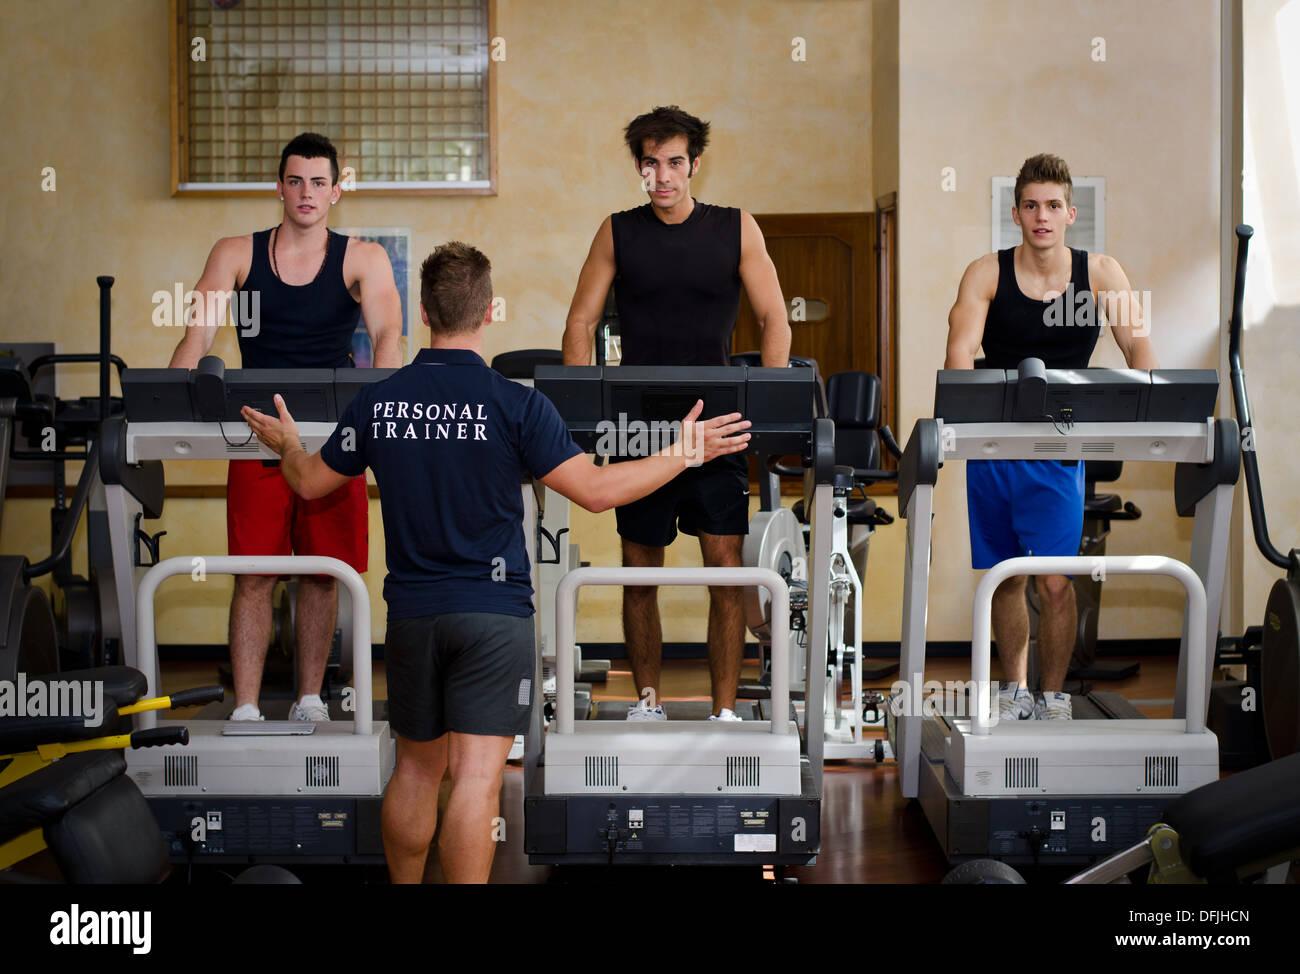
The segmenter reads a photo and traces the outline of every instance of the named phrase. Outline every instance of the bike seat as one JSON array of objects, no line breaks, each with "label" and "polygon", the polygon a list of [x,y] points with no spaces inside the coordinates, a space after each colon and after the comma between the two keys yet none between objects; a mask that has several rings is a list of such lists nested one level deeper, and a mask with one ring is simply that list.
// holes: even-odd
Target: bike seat
[{"label": "bike seat", "polygon": [[1122,500],[1118,494],[1096,494],[1085,498],[1084,505],[1084,516],[1119,512],[1122,508]]},{"label": "bike seat", "polygon": [[[851,525],[866,524],[876,525],[881,523],[878,513],[877,505],[874,499],[869,497],[851,501],[847,507],[847,516]],[[808,523],[803,499],[799,499],[792,506],[791,510],[798,521],[803,525]]]}]

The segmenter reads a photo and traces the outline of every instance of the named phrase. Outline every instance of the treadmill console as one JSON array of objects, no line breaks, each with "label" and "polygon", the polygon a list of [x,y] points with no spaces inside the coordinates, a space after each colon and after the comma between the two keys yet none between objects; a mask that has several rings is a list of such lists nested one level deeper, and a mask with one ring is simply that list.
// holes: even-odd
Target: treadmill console
[{"label": "treadmill console", "polygon": [[682,420],[697,399],[704,400],[702,420],[736,411],[751,422],[749,451],[764,454],[810,454],[815,406],[817,372],[811,369],[734,366],[718,367],[654,367],[624,366],[570,367],[538,365],[533,386],[549,398],[560,413],[576,442],[588,451],[597,452],[604,434],[628,429],[633,424],[663,424]]},{"label": "treadmill console", "polygon": [[934,414],[948,424],[1026,422],[1076,423],[1081,422],[1178,422],[1201,423],[1214,414],[1219,385],[1217,371],[1192,369],[1123,370],[1101,369],[1045,369],[1041,360],[1028,358],[1016,369],[940,370],[937,375]]},{"label": "treadmill console", "polygon": [[245,404],[274,416],[273,395],[281,393],[290,412],[298,422],[335,423],[361,387],[394,374],[393,369],[255,369],[227,370],[217,356],[206,356],[195,370],[167,369],[126,369],[121,378],[128,422],[241,422],[240,410]]}]

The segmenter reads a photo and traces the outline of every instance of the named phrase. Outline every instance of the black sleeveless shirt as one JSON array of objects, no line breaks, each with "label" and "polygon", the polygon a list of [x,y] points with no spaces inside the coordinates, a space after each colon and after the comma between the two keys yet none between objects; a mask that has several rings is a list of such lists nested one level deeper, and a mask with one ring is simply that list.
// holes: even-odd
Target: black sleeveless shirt
[{"label": "black sleeveless shirt", "polygon": [[1014,247],[998,251],[999,275],[996,294],[988,309],[982,343],[986,368],[1015,369],[1024,358],[1041,358],[1047,368],[1086,368],[1100,332],[1094,297],[1090,287],[1087,252],[1071,248],[1072,266],[1070,285],[1060,297],[1048,301],[1030,299],[1019,287],[1014,268]]},{"label": "black sleeveless shirt", "polygon": [[611,215],[616,270],[615,294],[620,323],[623,365],[728,365],[740,296],[740,209],[696,203],[689,217],[680,224],[665,224],[654,214],[652,203]]},{"label": "black sleeveless shirt", "polygon": [[273,273],[268,254],[269,229],[253,233],[253,256],[249,274],[240,290],[242,307],[250,310],[253,292],[258,292],[258,330],[245,326],[235,318],[243,368],[339,368],[352,366],[351,341],[360,318],[360,304],[352,297],[344,283],[342,266],[349,237],[329,231],[328,253],[320,273],[311,283],[300,286],[286,285]]}]

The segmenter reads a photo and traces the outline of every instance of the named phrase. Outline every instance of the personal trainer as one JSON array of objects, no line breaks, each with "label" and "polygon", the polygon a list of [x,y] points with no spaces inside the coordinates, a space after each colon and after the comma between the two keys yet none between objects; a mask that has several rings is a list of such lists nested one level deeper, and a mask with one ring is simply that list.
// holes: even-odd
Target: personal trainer
[{"label": "personal trainer", "polygon": [[[239,301],[236,320],[242,365],[246,368],[351,368],[351,340],[363,313],[376,367],[400,367],[401,306],[388,256],[380,244],[360,241],[327,230],[328,209],[341,198],[336,148],[322,135],[303,132],[283,147],[276,190],[283,204],[282,222],[272,229],[216,241],[196,288],[198,298],[187,314],[187,328],[171,359],[169,367],[191,369],[210,351],[232,297]],[[227,469],[227,545],[230,555],[315,555],[339,558],[363,573],[368,560],[368,504],[364,478],[348,480],[327,496],[308,502],[294,496],[271,461],[231,460]],[[271,640],[274,576],[238,575],[231,605],[229,639],[236,700],[232,720],[262,720],[258,700],[266,654]],[[329,720],[320,692],[337,617],[337,585],[330,577],[302,576],[299,581],[296,621],[299,698],[290,708],[290,720]],[[255,318],[245,319],[250,308],[259,311]]]},{"label": "personal trainer", "polygon": [[574,442],[556,409],[541,393],[498,375],[484,363],[482,329],[491,319],[490,263],[481,251],[454,241],[437,248],[421,267],[421,317],[430,330],[430,344],[409,366],[357,394],[319,454],[305,454],[292,419],[276,396],[277,419],[245,407],[242,413],[261,441],[282,457],[281,469],[290,487],[302,497],[323,497],[370,466],[380,489],[389,570],[383,593],[389,609],[386,647],[390,724],[397,737],[397,764],[383,799],[383,839],[392,882],[419,883],[438,820],[438,788],[445,772],[453,783],[438,844],[444,875],[449,882],[487,882],[494,853],[494,829],[505,762],[515,736],[526,731],[533,701],[535,656],[531,578],[523,530],[522,477],[530,476],[594,513],[629,502],[667,483],[690,465],[746,449],[749,423],[735,413],[695,423],[704,405],[698,400],[685,419],[679,443],[635,462],[596,468]]},{"label": "personal trainer", "polygon": [[[615,280],[624,365],[685,366],[727,366],[743,285],[762,332],[761,349],[763,366],[787,366],[791,335],[777,274],[755,219],[743,210],[700,203],[690,195],[689,179],[698,173],[711,125],[675,106],[657,108],[630,121],[623,134],[650,202],[640,207],[610,215],[601,224],[582,268],[567,319],[562,349],[566,366],[590,364],[594,335],[611,285]],[[616,510],[624,567],[659,567],[678,530],[698,537],[705,566],[739,567],[749,516],[747,464],[743,457],[724,457],[675,480],[650,496]],[[623,592],[624,631],[632,674],[642,699],[628,710],[629,720],[666,720],[659,698],[662,656],[662,629],[655,587],[625,586]],[[711,587],[708,623],[708,647],[713,709],[712,719],[739,720],[734,710],[745,640],[742,589]]]},{"label": "personal trainer", "polygon": [[[1022,230],[1022,244],[980,257],[965,269],[951,314],[944,369],[970,369],[982,344],[987,368],[1015,369],[1024,358],[1037,357],[1049,368],[1086,368],[1098,338],[1102,312],[1130,369],[1158,368],[1139,304],[1120,265],[1112,257],[1069,248],[1064,233],[1077,217],[1068,165],[1058,156],[1043,154],[1026,159],[1016,179],[1011,217]],[[986,569],[1005,559],[1024,555],[1077,556],[1082,532],[1085,467],[1078,461],[1029,460],[967,461],[968,510],[973,568]],[[1003,582],[993,596],[992,627],[1006,682],[999,690],[999,720],[1072,719],[1071,695],[1062,692],[1075,640],[1077,610],[1071,578],[1053,575],[1035,578],[1041,604],[1039,643],[1043,693],[1036,700],[1026,687],[1029,625],[1022,575]]]}]

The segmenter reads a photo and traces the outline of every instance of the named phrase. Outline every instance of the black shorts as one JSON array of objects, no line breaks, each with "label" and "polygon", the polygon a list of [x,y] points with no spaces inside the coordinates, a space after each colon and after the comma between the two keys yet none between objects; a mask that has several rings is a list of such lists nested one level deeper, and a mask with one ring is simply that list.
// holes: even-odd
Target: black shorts
[{"label": "black shorts", "polygon": [[684,534],[744,535],[748,532],[749,510],[748,466],[745,454],[734,454],[717,458],[699,467],[687,469],[667,484],[644,498],[616,509],[617,531],[622,538],[649,547],[666,547],[675,539],[679,528]]},{"label": "black shorts", "polygon": [[532,617],[467,612],[434,615],[389,621],[385,645],[385,654],[389,703],[389,722],[395,734],[412,741],[432,741],[450,731],[476,735],[513,736],[527,732],[532,705],[535,662],[534,624]]}]

